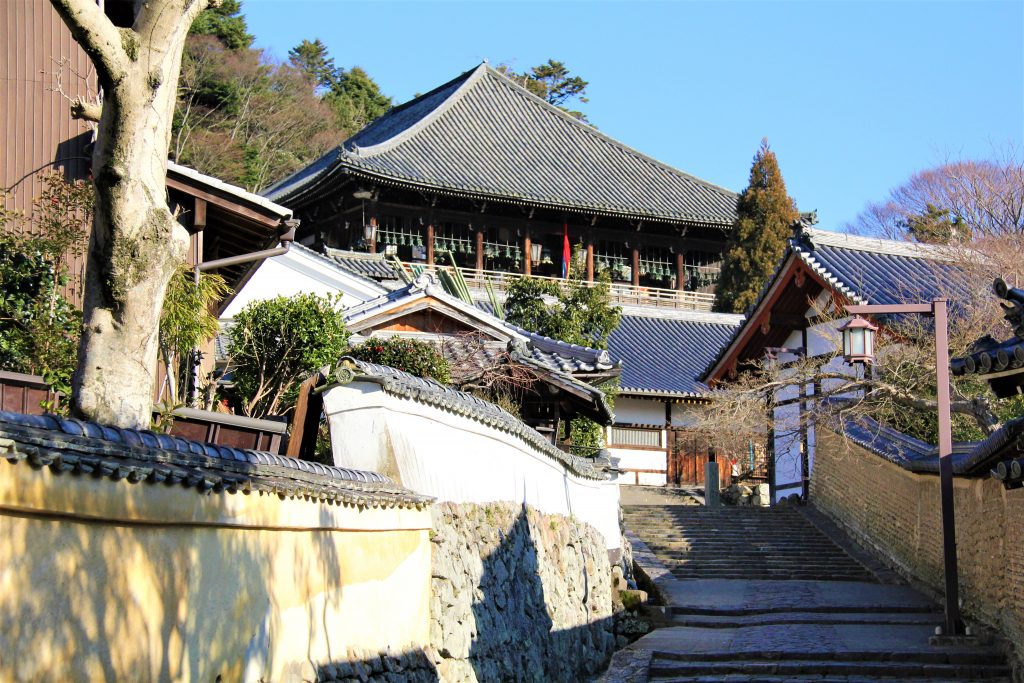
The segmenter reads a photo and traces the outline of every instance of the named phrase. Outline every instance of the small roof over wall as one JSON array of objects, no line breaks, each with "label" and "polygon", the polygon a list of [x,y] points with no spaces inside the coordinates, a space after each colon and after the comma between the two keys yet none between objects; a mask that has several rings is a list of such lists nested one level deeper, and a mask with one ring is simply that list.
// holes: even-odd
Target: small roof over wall
[{"label": "small roof over wall", "polygon": [[268,197],[301,205],[306,197],[330,187],[339,176],[348,175],[388,184],[447,194],[584,213],[727,227],[733,225],[737,194],[652,159],[607,136],[524,89],[484,63],[429,92],[389,111],[324,157],[267,190]]},{"label": "small roof over wall", "polygon": [[796,226],[779,266],[745,316],[745,321],[704,372],[703,379],[710,383],[720,381],[744,362],[763,358],[766,348],[783,346],[792,332],[808,324],[807,312],[822,296],[858,304],[891,304],[925,301],[967,288],[964,271],[951,260],[951,252],[946,248],[909,242],[862,237],[810,228],[802,223]]},{"label": "small roof over wall", "polygon": [[580,411],[601,423],[609,423],[614,419],[603,393],[590,383],[611,378],[621,373],[621,363],[613,360],[607,351],[562,342],[510,324],[479,308],[447,294],[433,275],[426,271],[408,285],[346,310],[344,314],[347,328],[357,335],[368,336],[372,334],[421,335],[434,338],[456,337],[466,334],[480,334],[488,341],[478,351],[484,355],[480,362],[487,362],[506,352],[515,361],[530,366],[539,373],[543,381],[573,397]]},{"label": "small roof over wall", "polygon": [[[892,463],[912,472],[920,474],[939,474],[939,460],[937,447],[881,424],[866,415],[855,418],[836,418],[825,424],[829,429],[845,436],[858,445]],[[952,458],[954,475],[965,477],[984,477],[994,474],[1000,463],[1005,463],[1024,456],[1024,416],[1007,422],[981,442],[966,442],[954,444]],[[1020,487],[1022,476],[1000,478],[1011,487]]]}]

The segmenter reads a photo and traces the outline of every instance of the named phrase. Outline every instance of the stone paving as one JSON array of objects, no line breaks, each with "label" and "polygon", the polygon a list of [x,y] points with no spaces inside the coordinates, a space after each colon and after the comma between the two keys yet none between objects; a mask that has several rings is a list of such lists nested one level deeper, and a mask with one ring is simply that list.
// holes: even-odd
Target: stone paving
[{"label": "stone paving", "polygon": [[[939,606],[906,584],[896,582],[891,573],[878,576],[868,562],[863,565],[865,581],[761,579],[680,578],[659,547],[643,540],[652,533],[644,528],[628,528],[636,563],[651,579],[665,606],[666,624],[617,653],[603,680],[609,683],[655,681],[659,682],[732,681],[773,683],[777,681],[1009,681],[1009,671],[997,650],[983,641],[952,646],[932,646],[928,640],[943,617]],[[708,510],[679,507],[671,511],[682,539],[687,535],[687,508],[706,526]],[[728,513],[749,514],[744,522],[756,535],[758,523],[770,524],[775,517],[731,508]],[[765,546],[752,542],[748,547],[735,549],[740,559]],[[837,546],[836,550],[856,559],[858,550]],[[803,536],[791,539],[792,552],[799,553]],[[695,560],[686,576],[699,573],[700,560]],[[787,548],[772,544],[771,553],[788,552]],[[664,528],[653,533],[654,538],[664,538]]]}]

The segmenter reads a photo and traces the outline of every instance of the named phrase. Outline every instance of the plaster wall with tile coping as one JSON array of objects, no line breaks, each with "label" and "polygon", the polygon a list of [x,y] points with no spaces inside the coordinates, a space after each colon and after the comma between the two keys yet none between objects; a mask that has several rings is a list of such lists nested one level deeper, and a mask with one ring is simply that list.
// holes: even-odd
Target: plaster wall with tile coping
[{"label": "plaster wall with tile coping", "polygon": [[364,652],[420,651],[430,639],[430,508],[361,508],[266,494],[201,494],[188,488],[55,474],[50,469],[0,462],[0,553],[4,558],[0,581],[0,680],[312,680],[321,663],[359,658]]},{"label": "plaster wall with tile coping", "polygon": [[330,389],[324,393],[324,413],[329,417],[335,465],[380,473],[417,493],[432,496],[440,502],[465,503],[511,502],[525,504],[543,513],[569,516],[591,525],[601,534],[613,556],[621,552],[618,485],[610,480],[583,477],[516,436],[468,417],[411,399],[391,395],[372,382],[357,381]]}]

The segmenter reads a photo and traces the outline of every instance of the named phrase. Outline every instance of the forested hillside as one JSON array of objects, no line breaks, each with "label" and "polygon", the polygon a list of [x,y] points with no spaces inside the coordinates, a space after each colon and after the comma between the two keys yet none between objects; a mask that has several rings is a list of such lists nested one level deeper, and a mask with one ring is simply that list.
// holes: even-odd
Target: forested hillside
[{"label": "forested hillside", "polygon": [[305,41],[290,51],[287,62],[278,62],[252,46],[253,36],[249,34],[239,0],[227,0],[221,6],[205,11],[194,24],[184,53],[171,150],[172,159],[257,193],[284,176],[307,165],[391,107],[391,99],[383,95],[375,82],[360,67],[338,68],[320,40]]},{"label": "forested hillside", "polygon": [[[318,39],[306,40],[289,50],[287,61],[280,62],[253,46],[254,38],[248,31],[240,0],[224,0],[220,6],[204,11],[193,24],[184,53],[170,155],[173,160],[255,192],[261,192],[276,181],[307,165],[390,109],[393,100],[383,94],[375,81],[360,66],[338,67],[325,44]],[[504,64],[498,69],[524,87],[585,121],[585,115],[564,105],[574,102],[585,103],[586,81],[570,73],[562,62],[552,60],[518,74]],[[451,75],[437,74],[438,82]]]}]

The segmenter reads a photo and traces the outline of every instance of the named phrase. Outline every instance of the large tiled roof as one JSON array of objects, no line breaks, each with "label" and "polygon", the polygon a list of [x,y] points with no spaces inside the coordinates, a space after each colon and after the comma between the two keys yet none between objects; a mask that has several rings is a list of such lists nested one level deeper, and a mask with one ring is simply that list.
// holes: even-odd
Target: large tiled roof
[{"label": "large tiled roof", "polygon": [[600,214],[715,225],[731,225],[735,217],[736,194],[654,160],[605,135],[525,90],[484,63],[434,90],[388,112],[321,159],[271,188],[266,194],[274,200],[295,202],[304,192],[330,182],[338,174],[355,174],[394,184],[428,189],[436,192]]},{"label": "large tiled roof", "polygon": [[259,491],[287,497],[327,501],[356,506],[405,507],[422,506],[432,499],[408,491],[381,474],[324,465],[269,453],[218,446],[152,432],[115,428],[78,420],[49,416],[32,416],[0,411],[0,443],[7,442],[1,456],[13,464],[26,463],[35,468],[48,467],[56,472],[106,477],[116,481],[176,484],[199,490],[229,493]]},{"label": "large tiled roof", "polygon": [[730,339],[742,320],[742,316],[725,314],[656,311],[652,313],[625,312],[619,325],[609,338],[609,349],[615,357],[624,359],[620,382],[623,394],[634,395],[698,397],[707,389],[699,380],[703,371],[718,352]]}]

